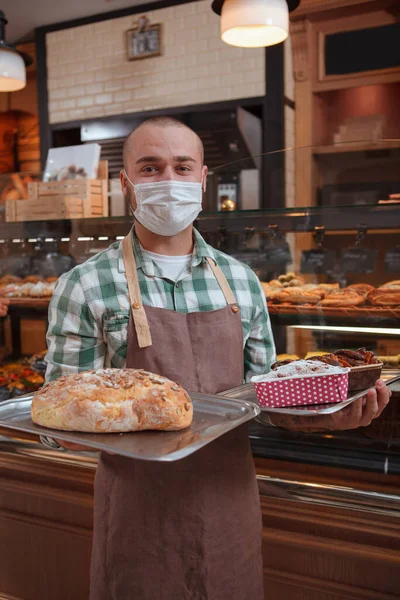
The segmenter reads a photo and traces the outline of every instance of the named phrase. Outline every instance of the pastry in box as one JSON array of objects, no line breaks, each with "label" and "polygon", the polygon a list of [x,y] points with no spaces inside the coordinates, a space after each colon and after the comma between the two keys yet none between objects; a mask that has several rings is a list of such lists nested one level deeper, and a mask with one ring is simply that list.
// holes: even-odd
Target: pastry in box
[{"label": "pastry in box", "polygon": [[259,406],[263,409],[306,405],[319,404],[328,404],[345,401],[348,393],[348,376],[350,369],[330,365],[317,361],[299,360],[278,366],[265,375],[256,376],[252,378]]}]

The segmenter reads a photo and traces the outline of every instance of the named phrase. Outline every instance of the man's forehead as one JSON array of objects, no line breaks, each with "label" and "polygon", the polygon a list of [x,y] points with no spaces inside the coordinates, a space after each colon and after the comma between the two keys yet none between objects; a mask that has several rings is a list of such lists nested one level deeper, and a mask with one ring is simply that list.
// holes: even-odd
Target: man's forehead
[{"label": "man's forehead", "polygon": [[131,134],[126,146],[126,150],[132,158],[141,155],[166,154],[171,154],[175,156],[182,155],[192,155],[196,153],[201,153],[201,149],[199,141],[196,135],[191,130],[184,127],[159,127],[155,125],[143,125]]}]

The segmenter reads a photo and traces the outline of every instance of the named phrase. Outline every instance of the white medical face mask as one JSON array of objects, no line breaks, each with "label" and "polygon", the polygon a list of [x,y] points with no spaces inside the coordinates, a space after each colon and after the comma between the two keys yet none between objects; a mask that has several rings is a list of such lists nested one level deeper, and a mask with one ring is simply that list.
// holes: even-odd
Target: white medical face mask
[{"label": "white medical face mask", "polygon": [[146,228],[156,234],[164,236],[174,236],[188,227],[196,219],[202,208],[202,183],[169,180],[137,184],[133,184],[125,172],[126,177],[133,187],[137,203],[137,207],[134,213],[135,218]]}]

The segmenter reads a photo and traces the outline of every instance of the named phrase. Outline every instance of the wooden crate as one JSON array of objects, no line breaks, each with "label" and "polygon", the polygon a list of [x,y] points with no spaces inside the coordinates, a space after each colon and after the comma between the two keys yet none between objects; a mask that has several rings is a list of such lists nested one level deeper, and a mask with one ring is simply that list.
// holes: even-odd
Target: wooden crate
[{"label": "wooden crate", "polygon": [[98,174],[100,179],[83,179],[48,182],[34,182],[28,184],[28,200],[7,200],[6,205],[6,222],[44,220],[71,219],[105,217],[109,216],[108,205],[108,168],[107,161],[101,161]]}]

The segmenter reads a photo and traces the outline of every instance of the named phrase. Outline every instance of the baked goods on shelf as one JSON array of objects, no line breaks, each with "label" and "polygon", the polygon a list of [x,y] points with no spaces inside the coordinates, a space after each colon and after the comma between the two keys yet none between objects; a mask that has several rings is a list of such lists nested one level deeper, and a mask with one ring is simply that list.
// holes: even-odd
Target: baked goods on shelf
[{"label": "baked goods on shelf", "polygon": [[287,359],[294,360],[298,360],[300,357],[298,355],[294,354],[281,354],[277,355],[277,361],[289,360]]},{"label": "baked goods on shelf", "polygon": [[10,363],[0,367],[0,401],[3,401],[13,397],[31,393],[35,391],[44,383],[44,379],[42,375],[32,368],[26,360],[19,362]]},{"label": "baked goods on shelf", "polygon": [[367,297],[368,301],[373,305],[378,306],[400,306],[400,288],[377,288],[369,293]]},{"label": "baked goods on shelf", "polygon": [[5,285],[12,284],[16,284],[21,282],[21,278],[17,276],[7,274],[7,275],[2,276],[0,279],[0,285],[4,286]]},{"label": "baked goods on shelf", "polygon": [[377,289],[386,288],[400,288],[400,280],[394,280],[386,283],[381,286]]},{"label": "baked goods on shelf", "polygon": [[351,306],[358,306],[364,303],[364,297],[358,293],[347,289],[341,290],[336,290],[323,299],[320,304],[324,307],[325,306],[329,307],[330,306],[337,307],[344,306],[342,307]]},{"label": "baked goods on shelf", "polygon": [[363,296],[366,296],[367,294],[375,289],[373,285],[367,284],[353,284],[349,286],[345,289],[353,291]]},{"label": "baked goods on shelf", "polygon": [[55,282],[51,283],[44,281],[39,281],[36,283],[30,282],[18,284],[9,284],[3,288],[3,294],[7,297],[12,299],[16,298],[20,299],[25,298],[50,298],[54,292]]},{"label": "baked goods on shelf", "polygon": [[47,350],[43,351],[35,354],[30,357],[28,361],[29,364],[32,369],[37,372],[44,375],[46,371],[47,364],[45,358],[47,354]]},{"label": "baked goods on shelf", "polygon": [[296,288],[290,288],[283,290],[274,298],[280,302],[287,302],[295,304],[318,304],[324,296],[316,291],[305,291],[298,287]]},{"label": "baked goods on shelf", "polygon": [[60,430],[105,433],[151,430],[172,431],[184,429],[192,423],[193,407],[190,397],[181,386],[165,378],[146,371],[133,369],[102,369],[62,377],[55,381],[45,384],[34,396],[31,413],[33,421],[39,425]]},{"label": "baked goods on shelf", "polygon": [[378,360],[383,363],[383,366],[387,368],[398,369],[400,368],[400,354],[396,354],[398,355],[387,355],[381,356],[383,355],[377,356]]},{"label": "baked goods on shelf", "polygon": [[33,286],[30,291],[30,296],[33,297],[51,297],[53,293],[55,285],[55,284],[48,283],[44,282],[39,282]]},{"label": "baked goods on shelf", "polygon": [[299,276],[292,272],[290,272],[285,275],[281,275],[278,277],[278,281],[281,285],[283,287],[297,287],[303,285],[305,282],[303,278]]},{"label": "baked goods on shelf", "polygon": [[339,308],[382,308],[395,309],[400,306],[400,280],[391,281],[377,288],[369,284],[359,283],[341,289],[337,283],[329,284],[313,284],[307,283],[293,272],[268,282],[261,282],[270,308],[276,306],[278,311],[281,305],[283,309],[292,306],[302,306],[321,310]]},{"label": "baked goods on shelf", "polygon": [[43,277],[39,275],[31,275],[24,277],[23,282],[24,283],[35,283],[35,284],[41,281],[43,281]]}]

